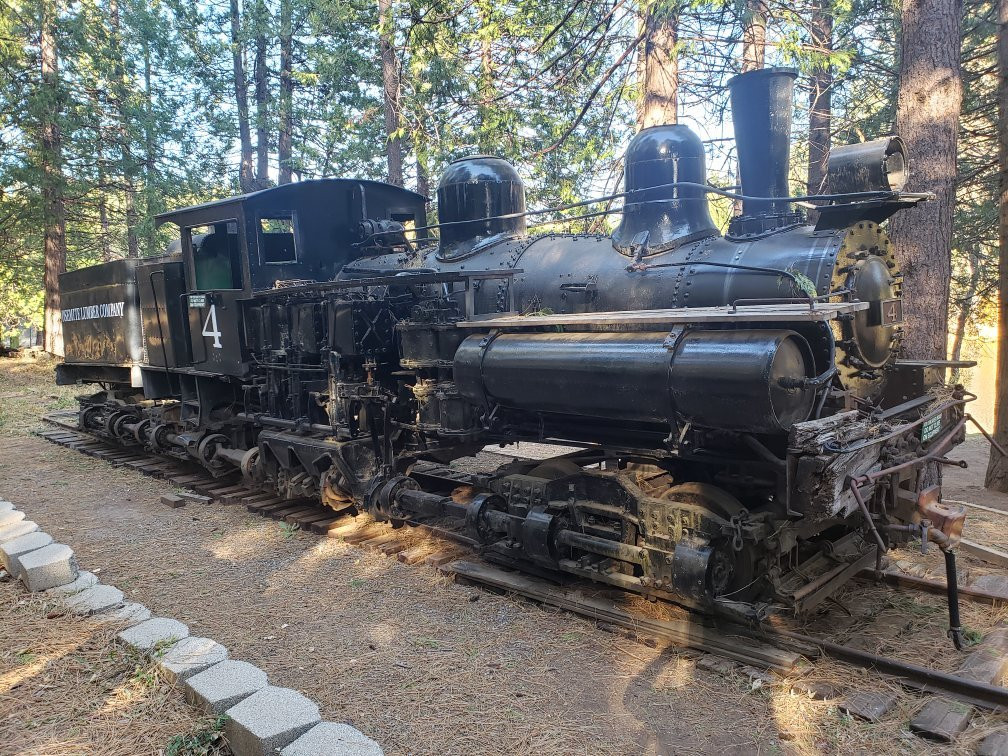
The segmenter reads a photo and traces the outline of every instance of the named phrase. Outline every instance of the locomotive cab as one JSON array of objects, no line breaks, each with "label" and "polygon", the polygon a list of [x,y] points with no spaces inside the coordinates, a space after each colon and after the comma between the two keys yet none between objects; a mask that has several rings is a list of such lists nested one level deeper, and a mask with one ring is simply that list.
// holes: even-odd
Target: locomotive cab
[{"label": "locomotive cab", "polygon": [[[258,292],[288,285],[331,281],[346,263],[364,254],[360,226],[365,223],[388,223],[419,226],[424,222],[426,197],[400,188],[369,181],[323,179],[280,186],[241,196],[167,212],[156,217],[157,224],[172,223],[180,227],[181,257],[178,266],[184,288],[161,292],[160,306],[155,305],[160,278],[140,276],[142,293],[146,292],[151,322],[144,322],[148,341],[157,341],[177,323],[183,323],[185,349],[175,353],[170,365],[162,344],[147,343],[149,350],[162,354],[165,368],[237,377],[248,374],[249,351],[246,341],[245,304]],[[165,382],[166,370],[161,369],[147,382],[160,384],[152,392],[159,397],[171,388]]]}]

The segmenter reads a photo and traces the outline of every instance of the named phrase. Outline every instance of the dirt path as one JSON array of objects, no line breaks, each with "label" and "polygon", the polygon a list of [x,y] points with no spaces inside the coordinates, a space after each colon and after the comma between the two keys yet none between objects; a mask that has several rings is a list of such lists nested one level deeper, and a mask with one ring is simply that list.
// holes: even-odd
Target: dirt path
[{"label": "dirt path", "polygon": [[[382,744],[388,753],[732,753],[965,752],[1003,719],[979,716],[955,749],[932,746],[910,734],[905,724],[924,700],[901,692],[896,708],[877,726],[856,722],[838,712],[835,702],[812,701],[788,692],[789,686],[755,687],[739,676],[725,677],[697,668],[694,654],[651,648],[610,634],[581,619],[450,583],[431,568],[408,567],[379,554],[304,533],[287,533],[278,523],[254,517],[237,507],[191,505],[174,511],[157,502],[167,485],[16,433],[0,437],[0,494],[16,502],[56,538],[72,544],[83,563],[156,612],[189,623],[193,634],[211,636],[230,648],[232,657],[248,660],[266,670],[274,684],[296,688],[318,701],[324,719],[349,722]],[[849,684],[885,687],[885,683],[842,667],[818,664],[813,673]],[[935,636],[935,649],[946,641]]]}]

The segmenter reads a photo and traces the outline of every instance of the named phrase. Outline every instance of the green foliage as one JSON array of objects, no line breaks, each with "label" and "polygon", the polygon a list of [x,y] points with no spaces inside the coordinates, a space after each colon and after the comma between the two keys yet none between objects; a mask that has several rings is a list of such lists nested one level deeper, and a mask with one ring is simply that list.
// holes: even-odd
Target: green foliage
[{"label": "green foliage", "polygon": [[[160,255],[172,237],[172,228],[156,229],[155,214],[238,192],[239,126],[236,84],[248,86],[253,147],[258,126],[264,127],[272,174],[259,177],[264,186],[277,177],[276,153],[283,98],[279,89],[281,8],[290,9],[292,35],[291,78],[292,167],[295,179],[341,176],[380,179],[386,175],[384,99],[377,0],[238,0],[237,37],[232,45],[231,3],[118,0],[118,23],[110,0],[88,0],[59,6],[60,87],[40,87],[39,44],[40,0],[12,0],[0,18],[0,337],[41,322],[43,261],[40,125],[53,104],[59,104],[63,153],[61,182],[66,194],[68,268],[131,255]],[[529,207],[554,206],[619,189],[622,151],[636,128],[639,13],[648,11],[673,20],[677,30],[679,118],[707,138],[710,182],[728,188],[738,183],[730,130],[718,126],[727,119],[727,79],[740,70],[742,29],[753,22],[752,3],[745,0],[650,0],[628,3],[462,0],[394,0],[384,29],[393,43],[398,75],[398,131],[404,149],[405,183],[428,194],[450,160],[477,153],[499,154],[515,163],[527,182]],[[792,184],[800,192],[807,175],[808,76],[827,69],[832,73],[832,143],[845,144],[892,132],[898,82],[899,8],[888,0],[835,0],[827,6],[833,22],[833,47],[824,46],[810,33],[810,19],[820,0],[768,5],[766,65],[794,65],[800,70],[793,137]],[[995,8],[991,0],[965,0],[963,62],[965,89],[953,258],[953,302],[963,315],[965,331],[990,318],[996,267],[996,211],[994,65]],[[619,216],[566,220],[570,217],[611,207],[601,204],[543,219],[551,229],[606,233]],[[266,100],[259,109],[254,101],[255,49],[259,36],[266,42]],[[711,199],[711,210],[722,229],[734,211],[731,200]],[[234,51],[244,63],[246,81],[235,82]]]},{"label": "green foliage", "polygon": [[191,733],[176,735],[168,743],[165,749],[166,756],[222,756],[230,752],[227,747],[223,732],[224,726],[228,718],[226,715],[220,715],[205,728]]}]

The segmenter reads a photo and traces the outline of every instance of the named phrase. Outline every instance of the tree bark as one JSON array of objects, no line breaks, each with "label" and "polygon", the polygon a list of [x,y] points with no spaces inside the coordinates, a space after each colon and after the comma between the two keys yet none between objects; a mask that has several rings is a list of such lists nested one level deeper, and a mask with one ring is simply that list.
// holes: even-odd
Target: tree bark
[{"label": "tree bark", "polygon": [[289,184],[292,179],[292,123],[293,91],[292,64],[292,0],[281,0],[280,7],[280,85],[278,147],[278,184]]},{"label": "tree bark", "polygon": [[122,39],[122,27],[118,0],[110,0],[109,5],[111,53],[112,57],[112,97],[119,120],[118,128],[125,209],[125,216],[127,240],[127,255],[130,259],[139,257],[139,243],[137,230],[138,218],[136,207],[136,168],[133,155],[131,126],[132,118],[127,105],[128,90],[125,73],[125,62]]},{"label": "tree bark", "polygon": [[400,135],[400,85],[398,67],[394,47],[394,17],[392,13],[392,0],[378,0],[379,26],[379,39],[384,95],[384,115],[386,139],[387,179],[388,183],[398,186],[403,186],[403,154],[402,139]]},{"label": "tree bark", "polygon": [[155,254],[156,233],[153,218],[157,211],[155,204],[155,190],[154,183],[156,164],[156,141],[154,133],[153,97],[152,84],[152,62],[149,42],[145,36],[143,42],[144,72],[144,98],[145,112],[144,135],[145,150],[144,169],[144,205],[147,218],[144,228],[145,254],[150,257]]},{"label": "tree bark", "polygon": [[[999,287],[998,310],[998,345],[994,437],[1002,447],[1008,449],[1008,0],[998,0],[998,27],[997,42],[998,76],[997,80],[999,184]],[[1008,492],[1008,459],[992,446],[985,481],[985,487],[1003,492]]]},{"label": "tree bark", "polygon": [[663,124],[673,124],[677,122],[678,70],[677,43],[678,23],[678,6],[668,0],[655,0],[642,9],[641,25],[645,34],[638,52],[638,74],[640,81],[640,93],[638,105],[638,122],[640,129]]},{"label": "tree bark", "polygon": [[257,143],[256,150],[256,189],[263,189],[269,186],[268,158],[269,154],[269,98],[267,58],[266,19],[267,10],[264,2],[258,0],[256,7],[255,28],[256,26],[254,73],[255,90]]},{"label": "tree bark", "polygon": [[901,61],[895,130],[907,143],[911,172],[907,191],[932,191],[937,199],[896,214],[890,222],[890,232],[904,277],[902,290],[904,313],[903,356],[917,359],[940,359],[945,358],[947,347],[953,213],[957,172],[957,140],[963,88],[960,65],[961,0],[902,0],[902,22]]},{"label": "tree bark", "polygon": [[766,0],[747,0],[745,7],[745,17],[743,27],[743,50],[742,73],[763,68],[765,63],[767,5]]},{"label": "tree bark", "polygon": [[[831,142],[831,98],[833,81],[831,67],[828,57],[833,49],[833,17],[831,0],[816,0],[810,21],[811,43],[817,55],[823,55],[822,62],[816,66],[811,77],[809,101],[809,118],[807,190],[808,194],[819,194],[825,191],[827,163]],[[815,222],[814,211],[810,211],[810,222]]]},{"label": "tree bark", "polygon": [[248,100],[248,86],[245,68],[240,13],[238,0],[230,0],[231,44],[235,97],[238,114],[240,149],[239,185],[242,191],[247,193],[254,189],[253,161]]},{"label": "tree bark", "polygon": [[60,124],[62,101],[59,82],[59,67],[57,43],[58,11],[58,0],[42,0],[40,18],[41,97],[44,106],[40,126],[44,239],[44,345],[46,352],[63,355],[63,343],[58,275],[66,271],[65,184],[62,169],[62,138]]}]

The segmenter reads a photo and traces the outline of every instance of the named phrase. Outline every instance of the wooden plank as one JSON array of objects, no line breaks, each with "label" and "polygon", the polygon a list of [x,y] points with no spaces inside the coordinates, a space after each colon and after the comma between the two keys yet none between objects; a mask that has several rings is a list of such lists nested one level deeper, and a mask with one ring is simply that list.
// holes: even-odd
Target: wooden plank
[{"label": "wooden plank", "polygon": [[1008,553],[996,548],[990,546],[986,546],[965,538],[962,538],[957,548],[962,551],[991,564],[1002,567],[1008,567]]},{"label": "wooden plank", "polygon": [[[900,588],[909,588],[943,596],[947,596],[947,586],[945,581],[929,580],[887,570],[882,572],[879,578],[881,582]],[[1006,600],[1004,596],[971,587],[959,586],[958,591],[960,599],[969,600],[974,602],[991,604],[1004,602]],[[854,577],[863,581],[875,581],[876,577],[873,569],[863,570]]]},{"label": "wooden plank", "polygon": [[316,506],[310,511],[301,515],[297,515],[293,521],[298,522],[301,526],[306,528],[317,521],[326,520],[331,520],[334,514],[332,510],[324,507]]},{"label": "wooden plank", "polygon": [[303,512],[307,509],[303,503],[292,503],[288,502],[288,506],[275,508],[268,510],[265,514],[271,519],[280,521],[285,519],[288,515]]},{"label": "wooden plank", "polygon": [[310,526],[311,532],[320,535],[327,535],[330,529],[338,525],[338,524],[343,518],[340,516],[332,516],[325,519],[312,522]]},{"label": "wooden plank", "polygon": [[970,502],[960,500],[948,499],[943,499],[944,502],[951,504],[962,505],[992,513],[1003,515],[1008,515],[1008,510],[996,508]]},{"label": "wooden plank", "polygon": [[370,539],[361,541],[356,545],[361,548],[372,549],[377,549],[386,544],[393,541],[398,541],[397,537],[392,534],[382,534]]},{"label": "wooden plank", "polygon": [[286,514],[300,509],[300,505],[294,503],[288,500],[284,500],[281,504],[261,509],[258,512],[259,515],[276,520],[281,520]]},{"label": "wooden plank", "polygon": [[398,561],[405,563],[403,564],[411,565],[415,564],[425,557],[428,551],[425,546],[418,546],[410,549],[399,552],[397,556]]},{"label": "wooden plank", "polygon": [[172,476],[171,482],[184,486],[190,483],[195,483],[206,480],[206,476],[201,474],[186,473],[181,475]]},{"label": "wooden plank", "polygon": [[404,547],[401,541],[397,538],[394,538],[384,544],[379,546],[378,548],[384,555],[389,556],[397,555],[403,551]]},{"label": "wooden plank", "polygon": [[458,549],[453,548],[449,549],[437,551],[423,558],[420,563],[426,566],[436,567],[440,567],[460,558],[462,554]]},{"label": "wooden plank", "polygon": [[310,517],[318,513],[315,506],[302,506],[302,507],[285,515],[281,518],[286,522],[294,524],[302,524],[302,518]]},{"label": "wooden plank", "polygon": [[243,485],[238,487],[239,490],[234,492],[218,496],[219,501],[228,505],[245,503],[244,502],[248,497],[252,490]]},{"label": "wooden plank", "polygon": [[839,315],[868,309],[869,302],[849,302],[845,303],[818,303],[811,308],[806,304],[771,304],[740,306],[736,308],[728,306],[580,313],[545,315],[513,315],[456,322],[457,327],[467,329],[552,327],[561,325],[662,324],[724,322],[768,322],[785,320],[818,321],[832,320]]},{"label": "wooden plank", "polygon": [[371,523],[353,532],[343,536],[344,541],[352,545],[357,545],[365,541],[377,537],[386,531],[383,527],[375,523]]},{"label": "wooden plank", "polygon": [[177,508],[184,507],[187,502],[183,497],[172,494],[163,494],[160,498],[161,503],[171,508]]},{"label": "wooden plank", "polygon": [[343,522],[328,531],[329,536],[337,538],[342,538],[374,523],[369,518],[363,517],[355,517]]},{"label": "wooden plank", "polygon": [[271,498],[259,500],[246,504],[246,509],[251,512],[256,513],[269,508],[286,503],[285,500],[275,497],[271,497]]}]

